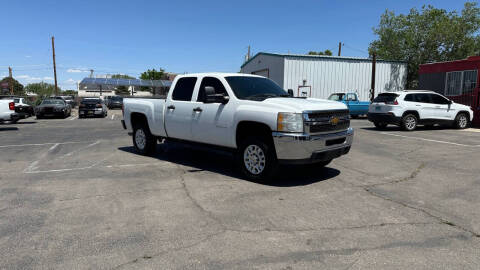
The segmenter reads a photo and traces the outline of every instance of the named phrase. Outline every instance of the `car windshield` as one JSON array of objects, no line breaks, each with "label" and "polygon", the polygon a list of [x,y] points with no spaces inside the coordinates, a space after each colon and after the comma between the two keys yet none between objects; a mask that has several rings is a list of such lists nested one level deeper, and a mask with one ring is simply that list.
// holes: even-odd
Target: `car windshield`
[{"label": "car windshield", "polygon": [[339,101],[343,100],[343,98],[344,94],[333,94],[327,99],[335,101]]},{"label": "car windshield", "polygon": [[121,101],[124,99],[121,97],[111,97],[110,99],[114,101]]},{"label": "car windshield", "polygon": [[61,100],[57,99],[51,99],[47,100],[43,100],[41,104],[46,105],[62,105],[65,103]]},{"label": "car windshield", "polygon": [[265,100],[266,98],[279,97],[289,97],[288,93],[279,86],[276,83],[269,79],[261,77],[237,76],[230,76],[225,78],[232,89],[236,97],[240,99],[261,100]]},{"label": "car windshield", "polygon": [[379,103],[381,103],[394,102],[395,100],[398,96],[397,94],[389,93],[381,93],[383,94],[379,94],[374,100],[374,102]]}]

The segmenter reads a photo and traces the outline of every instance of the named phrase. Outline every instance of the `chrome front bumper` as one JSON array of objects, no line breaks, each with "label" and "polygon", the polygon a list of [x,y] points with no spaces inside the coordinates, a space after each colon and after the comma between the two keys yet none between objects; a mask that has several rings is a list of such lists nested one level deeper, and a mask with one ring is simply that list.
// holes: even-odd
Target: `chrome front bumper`
[{"label": "chrome front bumper", "polygon": [[348,128],[347,130],[340,132],[317,135],[312,135],[293,133],[272,132],[273,139],[278,160],[284,163],[312,163],[332,159],[348,153],[352,144],[354,132],[352,128]]}]

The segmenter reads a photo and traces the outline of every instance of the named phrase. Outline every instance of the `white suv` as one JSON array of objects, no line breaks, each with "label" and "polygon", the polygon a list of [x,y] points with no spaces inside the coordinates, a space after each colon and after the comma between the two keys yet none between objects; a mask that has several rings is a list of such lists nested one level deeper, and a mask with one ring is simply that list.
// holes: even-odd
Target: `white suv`
[{"label": "white suv", "polygon": [[389,124],[397,125],[408,131],[415,130],[418,124],[432,126],[436,124],[449,125],[461,129],[468,127],[473,118],[473,112],[470,107],[456,103],[441,95],[432,91],[420,90],[407,90],[398,92],[382,93],[377,96],[369,108],[368,117],[369,121],[373,122],[377,128],[382,129]]}]

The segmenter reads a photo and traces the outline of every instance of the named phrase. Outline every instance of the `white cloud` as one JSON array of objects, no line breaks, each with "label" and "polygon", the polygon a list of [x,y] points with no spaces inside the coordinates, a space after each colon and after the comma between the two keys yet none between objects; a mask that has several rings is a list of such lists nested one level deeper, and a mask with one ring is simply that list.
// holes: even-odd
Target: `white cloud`
[{"label": "white cloud", "polygon": [[83,69],[75,68],[73,69],[68,69],[67,72],[70,73],[86,73],[90,71]]},{"label": "white cloud", "polygon": [[49,80],[48,78],[52,79],[49,77],[43,77],[45,78],[37,77],[33,77],[29,75],[20,75],[18,76],[14,76],[14,78],[22,80],[27,82],[28,83],[35,82],[39,82],[43,80]]},{"label": "white cloud", "polygon": [[65,83],[72,84],[76,84],[77,82],[77,81],[71,78],[69,78],[69,79],[65,81]]},{"label": "white cloud", "polygon": [[47,77],[43,77],[43,80],[54,80],[54,78],[46,76]]},{"label": "white cloud", "polygon": [[15,76],[16,78],[21,79],[27,79],[31,77],[28,75],[18,75],[20,76]]},{"label": "white cloud", "polygon": [[33,56],[28,55],[25,55],[25,58],[31,58]]}]

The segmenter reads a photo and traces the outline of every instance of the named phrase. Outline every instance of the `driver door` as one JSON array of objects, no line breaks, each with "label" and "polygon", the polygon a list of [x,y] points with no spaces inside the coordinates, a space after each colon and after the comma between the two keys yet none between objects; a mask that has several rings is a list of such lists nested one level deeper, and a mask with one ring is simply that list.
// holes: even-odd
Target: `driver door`
[{"label": "driver door", "polygon": [[206,103],[205,87],[209,86],[214,88],[216,94],[222,94],[228,96],[224,83],[219,78],[213,77],[203,77],[197,93],[197,97],[195,102],[191,102],[194,104],[194,115],[192,119],[192,135],[194,141],[204,143],[231,147],[231,133],[233,129],[233,117],[234,113],[233,108],[233,102],[229,102],[225,104],[219,103]]}]

